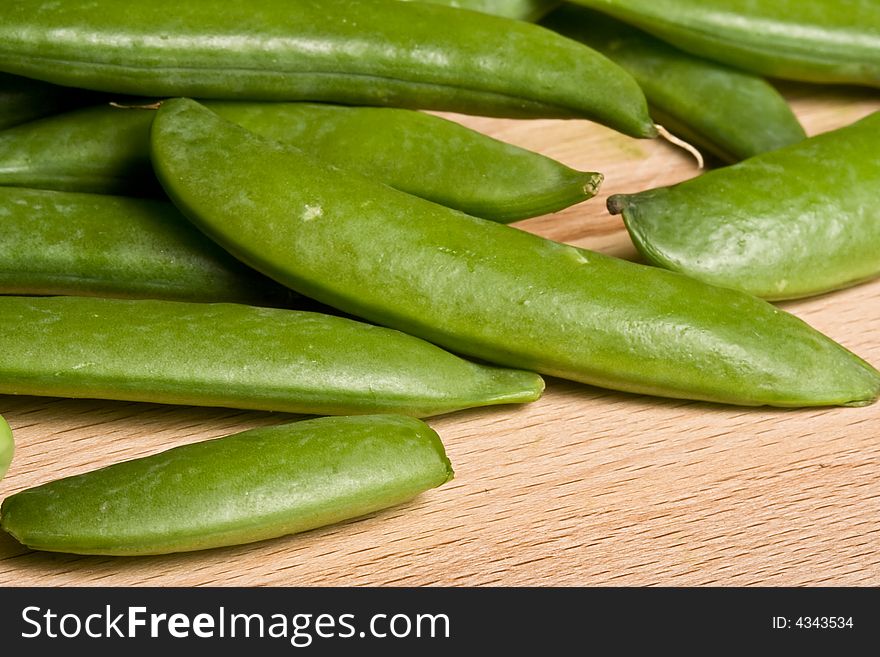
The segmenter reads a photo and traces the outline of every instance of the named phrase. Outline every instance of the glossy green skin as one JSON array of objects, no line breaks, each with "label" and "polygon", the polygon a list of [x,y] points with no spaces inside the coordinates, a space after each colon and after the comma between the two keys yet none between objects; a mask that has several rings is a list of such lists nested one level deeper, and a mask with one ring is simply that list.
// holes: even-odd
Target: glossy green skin
[{"label": "glossy green skin", "polygon": [[[226,118],[270,139],[291,143],[336,166],[353,169],[392,187],[487,219],[508,222],[553,212],[593,197],[602,181],[602,174],[576,171],[548,157],[498,141],[440,117],[404,109],[351,107],[304,103],[248,103],[213,101],[205,104]],[[0,133],[0,184],[99,193],[144,195],[162,193],[153,175],[149,155],[149,128],[154,111],[99,106],[57,116]]]},{"label": "glossy green skin", "polygon": [[168,202],[98,195],[0,187],[0,294],[75,295],[129,298],[150,298],[187,301],[248,303],[260,305],[288,305],[296,295],[238,262],[201,233]]},{"label": "glossy green skin", "polygon": [[463,9],[467,9],[514,19],[530,21],[539,19],[561,3],[559,0],[422,0],[434,4],[438,4]]},{"label": "glossy green skin", "polygon": [[421,492],[442,485],[454,476],[439,436],[420,420],[392,415],[322,418],[250,431],[184,446],[38,486],[7,497],[0,509],[0,526],[20,542],[33,549],[70,553],[130,556],[189,551],[248,543],[309,530],[360,516],[411,500]]},{"label": "glossy green skin", "polygon": [[535,374],[472,364],[408,334],[319,313],[262,308],[232,304],[209,304],[146,300],[135,301],[73,297],[0,297],[0,393],[122,400],[335,415],[387,412],[416,416],[428,416],[469,407],[535,401],[543,389],[543,381]]},{"label": "glossy green skin", "polygon": [[76,90],[18,76],[0,73],[0,130],[98,101],[101,95],[76,89]]},{"label": "glossy green skin", "polygon": [[622,215],[635,244],[649,262],[718,285],[739,289],[761,297],[776,300],[803,297],[845,287],[880,275],[880,213],[876,196],[880,184],[880,111],[854,124],[676,185],[631,195],[616,195],[609,198],[609,210]]},{"label": "glossy green skin", "polygon": [[262,0],[236,4],[223,0],[155,0],[135,6],[113,0],[60,4],[51,0],[4,0],[0,7],[0,69],[71,86],[150,96],[182,95],[243,100],[315,100],[351,104],[414,107],[492,115],[590,118],[633,136],[652,137],[656,135],[642,91],[628,73],[594,51],[543,28],[525,22],[429,4],[391,0]]},{"label": "glossy green skin", "polygon": [[14,452],[14,442],[12,432],[8,424],[2,416],[0,416],[0,480],[4,477],[12,460]]},{"label": "glossy green skin", "polygon": [[761,78],[681,51],[635,28],[582,7],[564,6],[545,19],[544,25],[599,51],[626,69],[640,84],[648,100],[652,114],[658,122],[689,142],[728,162],[734,162],[801,141],[807,136],[785,100],[774,87]]},{"label": "glossy green skin", "polygon": [[880,3],[872,0],[571,0],[576,3],[597,9],[643,29],[682,49],[738,68],[773,77],[824,83],[849,83],[880,87]]},{"label": "glossy green skin", "polygon": [[209,235],[245,262],[290,287],[336,307],[482,359],[606,387],[642,393],[752,405],[798,406],[869,403],[880,391],[880,375],[872,367],[793,316],[749,295],[708,285],[665,270],[638,265],[541,238],[516,229],[472,217],[384,187],[358,175],[325,166],[294,149],[261,138],[223,119],[192,101],[176,100],[164,104],[152,126],[152,154],[158,175],[176,204]]}]

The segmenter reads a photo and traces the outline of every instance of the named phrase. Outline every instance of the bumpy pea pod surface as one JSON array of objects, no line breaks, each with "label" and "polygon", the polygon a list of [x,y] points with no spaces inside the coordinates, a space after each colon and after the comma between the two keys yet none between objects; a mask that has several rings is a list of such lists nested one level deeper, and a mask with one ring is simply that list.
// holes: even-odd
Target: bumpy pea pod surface
[{"label": "bumpy pea pod surface", "polygon": [[260,305],[288,305],[296,295],[239,262],[201,233],[168,202],[120,197],[16,188],[0,187],[0,294],[71,295],[162,299],[186,301],[250,303]]},{"label": "bumpy pea pod surface", "polygon": [[[508,222],[552,212],[593,197],[602,181],[602,174],[577,171],[547,157],[496,140],[448,120],[415,111],[390,108],[364,108],[305,103],[253,103],[212,101],[205,104],[222,116],[268,138],[292,144],[336,166],[356,170],[392,187],[490,220]],[[99,106],[68,113],[0,132],[0,184],[83,192],[146,195],[163,193],[153,174],[149,156],[149,128],[154,111]]]},{"label": "bumpy pea pod surface", "polygon": [[875,0],[775,0],[771,1],[739,0],[571,0],[576,3],[597,9],[641,28],[686,51],[740,68],[767,76],[814,82],[845,83],[880,86],[880,4]]},{"label": "bumpy pea pod surface", "polygon": [[433,4],[438,4],[463,9],[467,9],[514,19],[530,21],[539,19],[561,3],[560,0],[421,0]]},{"label": "bumpy pea pod surface", "polygon": [[543,21],[544,25],[600,51],[632,74],[645,93],[655,120],[681,137],[729,163],[804,140],[805,132],[785,100],[774,87],[760,77],[686,53],[633,27],[581,7],[566,6],[554,12]]},{"label": "bumpy pea pod surface", "polygon": [[394,0],[259,0],[235,4],[222,0],[155,0],[135,6],[115,0],[94,0],[88,3],[59,3],[48,0],[5,0],[0,6],[0,69],[67,85],[148,96],[180,95],[241,100],[315,100],[352,104],[415,107],[494,115],[591,118],[632,136],[651,137],[656,135],[642,91],[628,73],[595,51],[530,23],[435,5]]},{"label": "bumpy pea pod surface", "polygon": [[0,296],[0,393],[109,399],[334,415],[390,412],[415,416],[427,416],[470,407],[533,401],[540,396],[544,382],[535,374],[473,364],[419,339],[402,333],[324,314],[227,304],[202,304],[149,300],[135,301],[70,297],[29,298]]},{"label": "bumpy pea pod surface", "polygon": [[385,187],[356,174],[328,167],[296,150],[259,137],[225,120],[191,100],[173,100],[162,106],[152,128],[152,153],[158,175],[176,204],[212,237],[247,263],[288,286],[331,305],[485,360],[626,391],[752,405],[806,406],[832,404],[865,404],[875,399],[880,389],[880,374],[868,364],[796,318],[744,293],[711,286],[675,273],[631,263],[537,237],[514,228],[478,219]]},{"label": "bumpy pea pod surface", "polygon": [[0,480],[4,477],[12,460],[14,452],[14,442],[12,432],[8,424],[4,418],[0,415]]},{"label": "bumpy pea pod surface", "polygon": [[423,491],[442,485],[454,476],[438,434],[417,419],[390,415],[324,418],[259,429],[181,447],[48,483],[8,497],[0,509],[0,526],[31,549],[83,554],[142,555],[189,551],[247,543],[300,532],[360,516],[410,500]]},{"label": "bumpy pea pod surface", "polygon": [[98,101],[101,95],[81,90],[68,88],[18,76],[0,73],[0,130]]},{"label": "bumpy pea pod surface", "polygon": [[803,297],[845,287],[880,275],[880,213],[877,196],[880,183],[880,111],[856,123],[707,174],[681,184],[630,195],[614,195],[608,201],[610,211],[621,214],[636,246],[649,262],[719,285],[739,289],[765,298],[777,300]]}]

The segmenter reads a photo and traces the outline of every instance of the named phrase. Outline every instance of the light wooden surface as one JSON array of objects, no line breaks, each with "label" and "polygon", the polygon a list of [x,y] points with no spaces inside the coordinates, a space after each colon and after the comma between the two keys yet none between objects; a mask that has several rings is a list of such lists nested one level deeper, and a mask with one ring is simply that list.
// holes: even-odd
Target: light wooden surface
[{"label": "light wooden surface", "polygon": [[[444,439],[457,473],[456,480],[401,507],[329,528],[252,545],[190,554],[143,558],[97,558],[28,552],[6,535],[0,536],[0,585],[657,585],[880,585],[880,404],[860,409],[786,410],[748,409],[633,396],[550,379],[544,399],[529,406],[460,412],[430,421]],[[0,396],[0,410],[14,429],[18,450],[7,479],[0,483],[0,497],[45,481],[189,442],[290,419],[286,416],[221,409],[197,409],[141,404]],[[513,121],[456,117],[497,137],[549,154],[573,166],[606,173],[602,196],[556,215],[523,222],[523,229],[627,258],[635,254],[619,220],[606,214],[603,201],[609,193],[638,190],[682,180],[697,173],[687,155],[664,143],[633,140],[587,122]],[[880,366],[880,281],[785,307]],[[810,134],[845,124],[880,108],[877,91],[789,86],[784,87]]]}]

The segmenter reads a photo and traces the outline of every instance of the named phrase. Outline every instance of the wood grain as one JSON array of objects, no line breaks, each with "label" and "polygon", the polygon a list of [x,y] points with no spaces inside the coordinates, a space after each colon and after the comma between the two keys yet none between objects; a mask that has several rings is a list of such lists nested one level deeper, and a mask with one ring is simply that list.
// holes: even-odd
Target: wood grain
[{"label": "wood grain", "polygon": [[[356,521],[252,545],[189,554],[142,558],[97,558],[30,552],[5,535],[0,536],[0,585],[831,585],[880,585],[880,404],[860,409],[783,410],[747,409],[635,396],[550,379],[544,399],[529,406],[460,412],[430,422],[442,435],[456,469],[457,479],[409,504]],[[0,396],[0,410],[14,429],[17,453],[7,478],[0,484],[0,497],[45,481],[178,445],[290,419],[290,415],[124,403]],[[683,180],[698,173],[688,155],[663,142],[637,141],[583,121],[513,121],[468,117],[453,117],[493,136],[545,153],[578,168],[603,171],[607,178],[600,197],[555,215],[519,223],[522,229],[623,257],[635,254],[618,218],[607,215],[603,202],[609,193],[630,192]],[[838,293],[783,305],[876,365],[880,365],[880,285],[879,281]],[[783,88],[810,134],[838,127],[880,108],[877,91],[786,84]]]}]

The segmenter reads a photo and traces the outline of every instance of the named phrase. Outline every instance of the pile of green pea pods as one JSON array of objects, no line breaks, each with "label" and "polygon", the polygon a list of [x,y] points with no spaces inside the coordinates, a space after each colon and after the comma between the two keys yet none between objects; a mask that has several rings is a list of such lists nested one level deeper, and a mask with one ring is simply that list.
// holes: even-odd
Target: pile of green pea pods
[{"label": "pile of green pea pods", "polygon": [[[0,509],[0,526],[33,549],[95,554],[156,554],[236,544],[297,532],[401,503],[453,477],[440,437],[419,419],[464,408],[538,400],[547,375],[629,392],[730,404],[793,407],[871,404],[880,393],[880,371],[769,301],[836,290],[879,275],[880,114],[810,140],[777,90],[760,76],[880,86],[880,9],[871,0],[756,3],[743,0],[577,0],[586,8],[545,0],[400,1],[290,0],[153,2],[137,7],[108,0],[87,3],[7,0],[0,7],[0,313],[0,392],[258,409],[329,416],[189,445],[9,495]],[[728,165],[676,186],[609,198],[648,265],[636,264],[525,233],[507,223],[556,211],[593,197],[603,181],[601,173],[579,171],[418,110],[443,110],[492,116],[593,120],[635,138],[656,138],[662,125]],[[12,458],[12,434],[0,419],[0,477]]]}]

